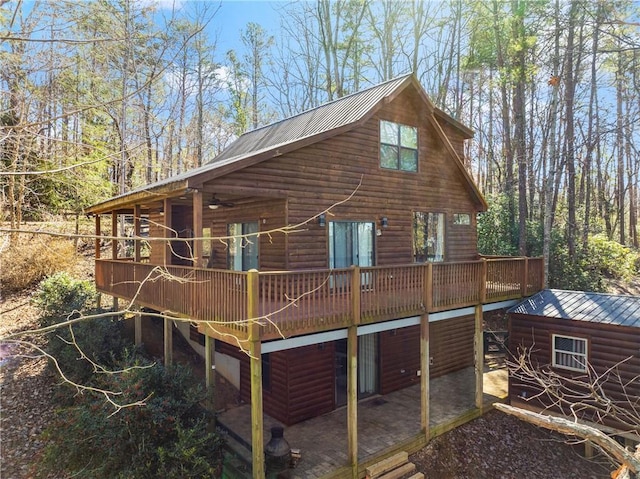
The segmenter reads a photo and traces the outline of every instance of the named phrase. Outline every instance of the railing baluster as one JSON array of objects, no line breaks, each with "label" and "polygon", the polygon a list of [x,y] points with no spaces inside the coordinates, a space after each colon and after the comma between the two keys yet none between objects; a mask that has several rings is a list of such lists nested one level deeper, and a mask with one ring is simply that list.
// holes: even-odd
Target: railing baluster
[{"label": "railing baluster", "polygon": [[[259,273],[258,300],[258,313],[269,317],[277,326],[266,324],[263,328],[263,337],[268,340],[276,337],[278,328],[286,335],[326,330],[344,327],[348,324],[354,296],[358,295],[361,323],[366,323],[422,314],[424,310],[437,311],[520,297],[537,291],[541,287],[542,263],[541,258],[484,258],[479,261],[452,263],[431,263],[418,265],[362,267],[357,270],[345,269]],[[138,293],[136,302],[160,310],[170,310],[198,319],[223,322],[227,329],[245,338],[248,331],[247,325],[238,323],[247,319],[247,273],[241,272],[174,266],[164,267],[165,272],[182,281],[174,281],[158,272],[155,282],[144,282],[157,265],[120,260],[96,259],[96,283],[100,291],[131,299]]]}]

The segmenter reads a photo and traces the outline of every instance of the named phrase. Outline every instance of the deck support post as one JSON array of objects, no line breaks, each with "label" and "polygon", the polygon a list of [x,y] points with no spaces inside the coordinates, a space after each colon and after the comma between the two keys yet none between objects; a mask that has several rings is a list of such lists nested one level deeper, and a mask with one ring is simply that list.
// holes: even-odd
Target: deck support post
[{"label": "deck support post", "polygon": [[111,240],[112,252],[112,259],[114,260],[118,258],[118,216],[116,211],[112,211],[112,215],[111,234],[112,238]]},{"label": "deck support post", "polygon": [[258,306],[259,280],[259,274],[257,270],[253,269],[248,272],[247,281],[247,310],[249,345],[250,369],[251,396],[252,446],[252,478],[257,479],[265,479],[263,415],[262,372],[261,343],[260,325],[257,319],[259,315]]},{"label": "deck support post", "polygon": [[211,422],[212,429],[215,429],[215,381],[216,377],[215,364],[215,339],[205,334],[205,378],[207,397],[207,404],[209,409],[214,413],[209,416],[212,418]]},{"label": "deck support post", "polygon": [[347,349],[347,420],[348,446],[348,451],[349,465],[352,471],[352,478],[358,479],[358,441],[357,418],[357,401],[358,397],[357,378],[357,362],[358,348],[357,325],[352,325],[348,327]]},{"label": "deck support post", "polygon": [[173,322],[171,319],[164,317],[164,363],[165,367],[170,366],[173,362],[173,328]]},{"label": "deck support post", "polygon": [[101,253],[101,242],[100,238],[101,234],[101,218],[100,214],[96,214],[95,217],[95,254],[95,258],[99,260]]},{"label": "deck support post", "polygon": [[529,269],[528,258],[526,257],[523,258],[524,263],[523,270],[523,274],[521,288],[521,296],[525,298],[528,294],[528,271]]},{"label": "deck support post", "polygon": [[348,451],[349,465],[352,472],[351,476],[355,479],[358,479],[358,440],[357,417],[358,383],[358,340],[357,331],[361,318],[361,275],[359,266],[352,266],[351,271],[351,309],[352,321],[348,328],[347,343],[347,419]]},{"label": "deck support post", "polygon": [[429,441],[430,437],[430,363],[429,340],[429,313],[421,315],[420,326],[420,365],[421,403],[421,428],[426,440]]},{"label": "deck support post", "polygon": [[483,323],[483,314],[482,303],[475,306],[474,346],[475,366],[475,404],[478,409],[482,409],[484,401],[483,400],[483,383],[484,361]]},{"label": "deck support post", "polygon": [[172,227],[172,206],[170,198],[165,198],[163,203],[164,219],[164,235],[163,235],[166,240],[163,250],[163,265],[167,266],[171,264],[173,255],[171,238],[175,236]]},{"label": "deck support post", "polygon": [[192,263],[194,267],[199,268],[203,266],[203,240],[201,239],[203,235],[203,194],[200,190],[193,191],[193,237],[198,239],[193,240],[193,258]]},{"label": "deck support post", "polygon": [[481,273],[480,286],[480,290],[479,295],[480,303],[482,304],[486,303],[487,293],[488,268],[488,264],[487,259],[483,258],[482,259]]},{"label": "deck support post", "polygon": [[142,341],[142,316],[140,311],[137,311],[134,316],[134,344],[137,346],[141,345]]},{"label": "deck support post", "polygon": [[138,263],[141,261],[141,242],[140,238],[141,230],[141,209],[140,205],[135,205],[134,208],[134,262]]}]

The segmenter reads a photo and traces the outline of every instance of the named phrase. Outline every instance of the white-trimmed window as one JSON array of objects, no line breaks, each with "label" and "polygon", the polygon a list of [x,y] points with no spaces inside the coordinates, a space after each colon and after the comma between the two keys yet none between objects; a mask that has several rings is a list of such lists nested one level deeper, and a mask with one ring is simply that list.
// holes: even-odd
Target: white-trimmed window
[{"label": "white-trimmed window", "polygon": [[586,372],[588,359],[587,354],[588,349],[587,339],[575,337],[553,334],[552,338],[553,346],[553,366],[559,368],[582,372]]}]

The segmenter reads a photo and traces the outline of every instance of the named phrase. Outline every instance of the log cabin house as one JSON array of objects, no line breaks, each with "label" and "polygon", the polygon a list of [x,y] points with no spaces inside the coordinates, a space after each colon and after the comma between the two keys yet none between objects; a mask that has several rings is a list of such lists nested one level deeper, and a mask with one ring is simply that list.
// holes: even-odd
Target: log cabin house
[{"label": "log cabin house", "polygon": [[[587,292],[544,289],[509,310],[509,341],[512,355],[520,360],[525,367],[510,371],[509,386],[511,404],[522,408],[579,419],[609,433],[640,442],[640,319],[640,297]],[[530,367],[542,381],[534,380],[526,371]],[[549,384],[551,393],[546,393],[541,384]]]},{"label": "log cabin house", "polygon": [[[211,381],[212,366],[238,387],[242,398],[252,405],[254,478],[263,476],[262,411],[288,425],[346,406],[349,412],[349,466],[358,474],[356,415],[358,399],[421,384],[423,403],[421,419],[425,438],[429,438],[428,379],[482,362],[482,309],[502,307],[507,301],[533,294],[542,287],[542,263],[539,258],[480,258],[477,251],[476,214],[486,209],[486,202],[463,165],[464,143],[474,132],[434,106],[415,77],[409,74],[242,135],[216,158],[201,167],[95,205],[87,211],[95,215],[97,236],[101,234],[103,217],[110,218],[112,249],[110,258],[96,257],[96,283],[100,292],[190,321],[175,324],[207,360],[207,381]],[[133,230],[128,250],[116,236],[121,219],[128,218]],[[165,361],[171,357],[171,319],[165,321]],[[476,369],[476,405],[482,404],[482,366]],[[141,237],[142,227],[148,227],[149,237]]]}]

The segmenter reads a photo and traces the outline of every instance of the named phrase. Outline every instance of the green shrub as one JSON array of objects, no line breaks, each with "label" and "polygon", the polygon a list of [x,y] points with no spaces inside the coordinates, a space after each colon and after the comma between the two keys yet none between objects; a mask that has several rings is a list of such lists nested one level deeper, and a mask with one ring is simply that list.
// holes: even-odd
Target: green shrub
[{"label": "green shrub", "polygon": [[89,281],[76,279],[66,272],[58,272],[41,281],[33,298],[34,303],[39,307],[42,313],[42,325],[45,326],[59,322],[75,312],[78,314],[92,307],[91,302],[94,302],[96,298],[96,291],[93,283]]},{"label": "green shrub", "polygon": [[608,239],[603,235],[596,235],[589,237],[586,251],[578,251],[574,261],[570,261],[565,238],[555,233],[552,240],[551,257],[549,272],[549,283],[551,288],[606,292],[605,278],[613,278],[627,280],[638,274],[638,261],[640,254],[616,242]]},{"label": "green shrub", "polygon": [[628,280],[640,272],[640,254],[617,242],[609,239],[604,235],[596,235],[589,237],[587,251],[590,263],[599,270],[602,275],[609,278]]},{"label": "green shrub", "polygon": [[[52,474],[64,473],[80,478],[218,477],[222,459],[222,440],[206,430],[207,414],[198,404],[205,397],[201,388],[193,384],[189,369],[179,366],[167,368],[155,363],[152,367],[127,369],[124,373],[100,375],[96,386],[122,392],[116,401],[127,404],[145,399],[145,405],[124,408],[114,414],[113,408],[99,396],[86,394],[78,397],[75,406],[60,410],[46,433],[47,444],[39,469],[42,478]],[[132,363],[130,359],[122,363],[123,368]]]},{"label": "green shrub", "polygon": [[219,477],[221,462],[221,449],[223,444],[222,439],[207,432],[205,420],[198,420],[192,428],[185,428],[178,423],[176,429],[177,436],[174,442],[158,448],[158,476],[166,479],[201,478]]},{"label": "green shrub", "polygon": [[517,243],[518,233],[509,224],[508,203],[506,195],[498,195],[490,199],[489,204],[489,209],[478,216],[477,226],[478,230],[478,253],[485,255],[513,256],[517,254]]},{"label": "green shrub", "polygon": [[[62,326],[50,333],[46,351],[56,359],[60,368],[67,377],[76,382],[85,383],[94,373],[94,366],[90,361],[105,367],[112,367],[114,360],[121,358],[124,351],[124,343],[121,333],[121,323],[112,317],[90,318],[75,323],[71,326]],[[41,326],[49,326],[61,323],[68,319],[78,318],[82,315],[89,315],[100,312],[92,308],[96,294],[93,283],[73,278],[67,272],[59,272],[40,282],[33,298],[34,303],[40,308],[42,315],[40,319]],[[72,388],[67,391],[72,395],[76,390]]]},{"label": "green shrub", "polygon": [[554,234],[552,240],[549,267],[549,287],[559,289],[584,291],[605,292],[606,288],[603,278],[598,269],[590,262],[588,257],[581,253],[577,253],[575,260],[571,261],[568,251],[566,240],[558,234]]},{"label": "green shrub", "polygon": [[39,237],[33,237],[18,244],[14,244],[0,253],[0,262],[2,266],[0,270],[0,281],[5,291],[18,291],[34,285],[46,277],[69,268],[75,263],[76,253],[73,243],[68,240],[54,239]]}]

